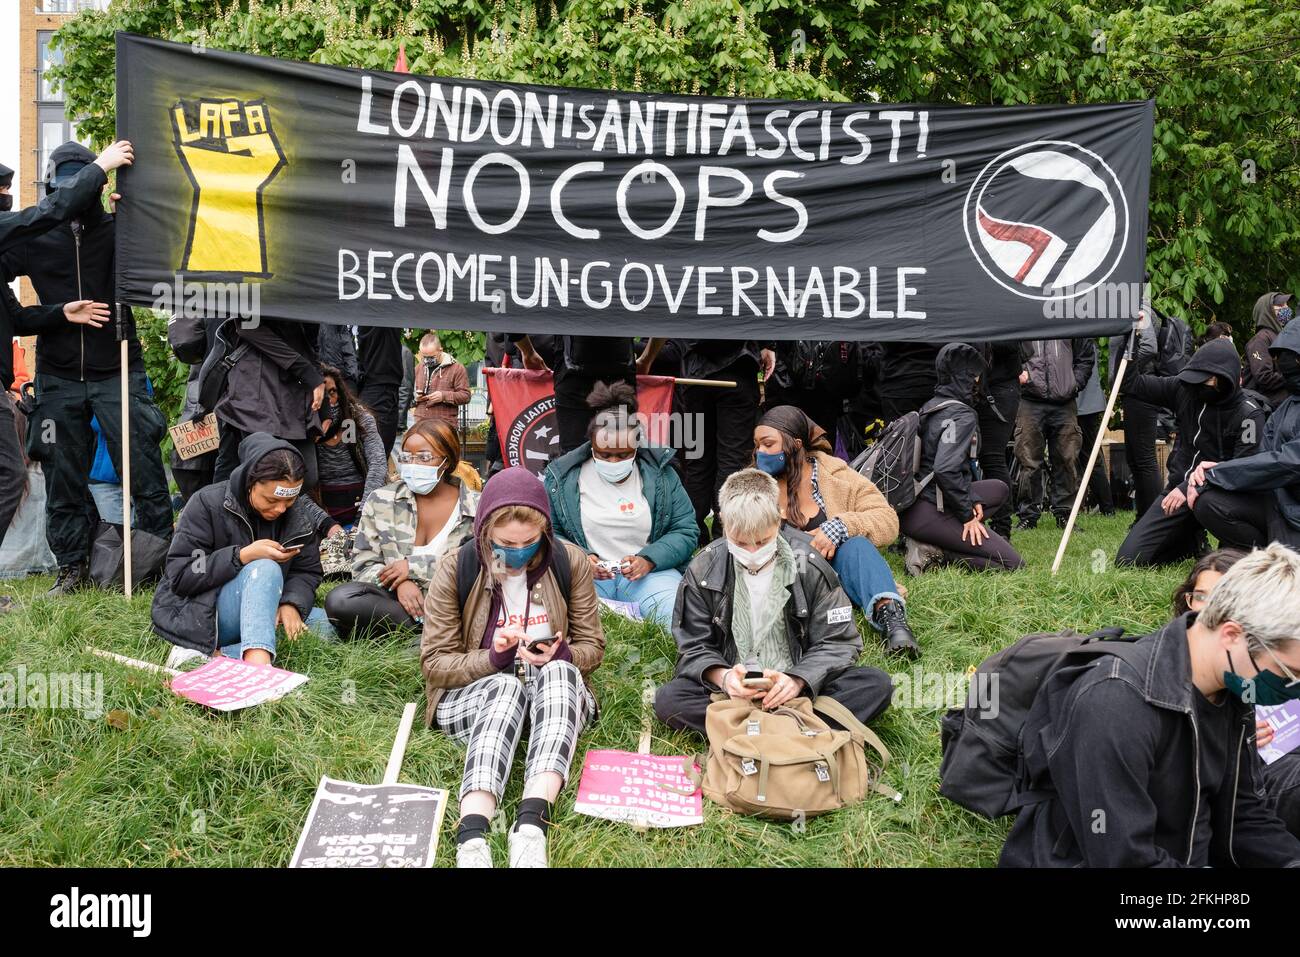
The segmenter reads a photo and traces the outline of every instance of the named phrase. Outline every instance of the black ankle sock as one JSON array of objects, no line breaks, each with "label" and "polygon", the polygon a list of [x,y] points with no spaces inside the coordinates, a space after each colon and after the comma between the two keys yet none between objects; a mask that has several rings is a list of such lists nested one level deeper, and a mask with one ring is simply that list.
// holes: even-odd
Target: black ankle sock
[{"label": "black ankle sock", "polygon": [[489,820],[485,815],[471,814],[464,817],[457,828],[456,842],[458,846],[476,838],[485,838],[490,826]]},{"label": "black ankle sock", "polygon": [[536,825],[544,834],[548,831],[550,803],[541,798],[527,798],[520,802],[517,818],[517,825],[527,824]]}]

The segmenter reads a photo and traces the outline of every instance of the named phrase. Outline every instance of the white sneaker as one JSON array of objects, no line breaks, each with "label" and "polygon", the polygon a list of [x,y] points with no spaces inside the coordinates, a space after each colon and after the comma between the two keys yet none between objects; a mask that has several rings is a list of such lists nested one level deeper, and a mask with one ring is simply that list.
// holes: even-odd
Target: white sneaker
[{"label": "white sneaker", "polygon": [[457,846],[456,859],[456,868],[493,868],[493,863],[491,853],[487,841],[483,838],[475,838]]},{"label": "white sneaker", "polygon": [[910,538],[907,541],[905,564],[905,569],[908,575],[919,576],[929,569],[942,563],[944,556],[943,550],[937,547],[919,542]]},{"label": "white sneaker", "polygon": [[203,663],[208,660],[208,656],[201,652],[179,646],[173,646],[166,663],[166,668],[177,670],[183,670],[185,665],[193,663]]},{"label": "white sneaker", "polygon": [[509,867],[514,868],[547,868],[546,835],[539,827],[524,823],[511,830],[508,837],[509,847]]}]

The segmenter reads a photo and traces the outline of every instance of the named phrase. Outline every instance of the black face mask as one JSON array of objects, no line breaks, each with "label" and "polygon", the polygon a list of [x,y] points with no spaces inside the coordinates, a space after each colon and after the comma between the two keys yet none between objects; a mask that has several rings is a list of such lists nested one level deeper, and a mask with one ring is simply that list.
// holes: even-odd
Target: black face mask
[{"label": "black face mask", "polygon": [[1300,356],[1293,352],[1279,350],[1275,357],[1275,365],[1278,372],[1282,377],[1289,391],[1294,394],[1300,395]]},{"label": "black face mask", "polygon": [[13,199],[12,194],[2,194],[0,197],[0,212],[7,212],[12,209]]},{"label": "black face mask", "polygon": [[1197,396],[1198,400],[1205,404],[1217,404],[1223,401],[1226,397],[1227,392],[1216,386],[1210,386],[1203,383],[1192,386],[1193,392]]}]

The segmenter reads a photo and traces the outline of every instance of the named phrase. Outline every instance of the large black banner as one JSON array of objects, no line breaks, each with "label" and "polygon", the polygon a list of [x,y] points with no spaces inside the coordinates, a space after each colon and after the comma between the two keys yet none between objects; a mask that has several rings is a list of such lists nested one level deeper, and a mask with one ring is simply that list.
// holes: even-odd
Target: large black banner
[{"label": "large black banner", "polygon": [[1023,108],[829,103],[649,95],[424,77],[277,60],[117,34],[117,133],[136,144],[136,165],[120,175],[119,277],[125,301],[174,311],[199,309],[310,321],[503,331],[699,337],[923,340],[1059,337],[1119,332],[1137,312],[1144,266],[1153,119],[1152,102]]}]

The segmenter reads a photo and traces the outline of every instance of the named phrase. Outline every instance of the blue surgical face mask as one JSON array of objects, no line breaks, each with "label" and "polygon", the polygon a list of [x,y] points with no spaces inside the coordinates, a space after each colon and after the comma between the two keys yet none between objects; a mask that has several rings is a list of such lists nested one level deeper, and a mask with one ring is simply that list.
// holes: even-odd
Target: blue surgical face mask
[{"label": "blue surgical face mask", "polygon": [[603,480],[611,484],[623,481],[630,475],[635,463],[635,455],[623,461],[608,461],[593,457],[592,461],[596,471]]},{"label": "blue surgical face mask", "polygon": [[416,494],[427,494],[437,485],[440,479],[440,470],[438,466],[430,466],[411,463],[402,463],[399,468],[401,477],[404,483]]},{"label": "blue surgical face mask", "polygon": [[1269,671],[1257,668],[1257,674],[1250,678],[1244,678],[1235,672],[1230,653],[1228,653],[1229,667],[1234,669],[1223,673],[1226,690],[1245,703],[1269,706],[1284,704],[1292,700],[1300,699],[1300,684],[1288,685],[1287,680]]},{"label": "blue surgical face mask", "polygon": [[775,453],[770,453],[759,451],[755,457],[756,468],[768,474],[775,476],[785,472],[787,465],[787,457],[785,452]]},{"label": "blue surgical face mask", "polygon": [[493,543],[492,550],[495,557],[510,569],[519,569],[526,565],[537,553],[541,546],[541,537],[537,541],[525,546],[514,547],[501,545]]}]

